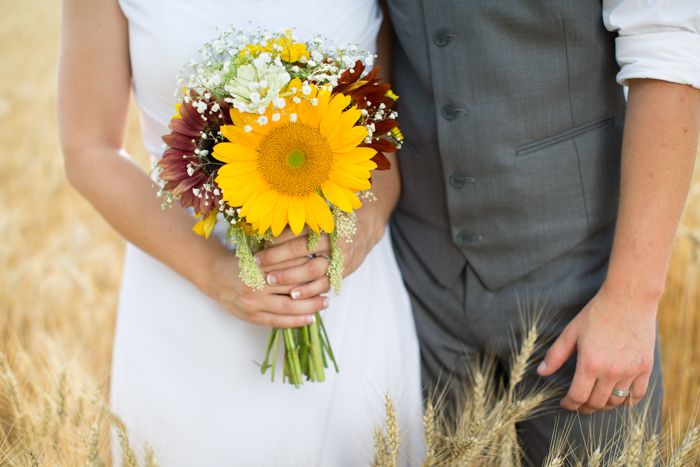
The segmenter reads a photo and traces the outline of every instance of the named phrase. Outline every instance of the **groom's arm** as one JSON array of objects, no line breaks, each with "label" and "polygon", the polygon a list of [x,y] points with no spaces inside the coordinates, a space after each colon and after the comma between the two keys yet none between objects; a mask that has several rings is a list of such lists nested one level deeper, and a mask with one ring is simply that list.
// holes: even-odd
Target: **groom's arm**
[{"label": "groom's arm", "polygon": [[552,375],[576,350],[577,356],[576,371],[568,393],[561,403],[563,407],[588,413],[605,408],[609,409],[623,403],[624,399],[612,395],[613,389],[630,390],[630,401],[635,404],[646,394],[653,365],[657,308],[663,290],[673,239],[687,194],[697,149],[700,106],[700,20],[695,0],[603,0],[603,21],[609,30],[617,32],[616,54],[621,70],[617,78],[619,83],[629,85],[628,106],[623,144],[620,206],[607,277],[601,290],[568,326],[550,349],[538,371],[543,376]]},{"label": "groom's arm", "polygon": [[623,144],[621,192],[619,214],[608,273],[602,289],[568,326],[549,350],[539,371],[542,376],[553,375],[574,352],[578,352],[576,371],[568,393],[560,404],[565,408],[586,413],[619,405],[624,400],[611,395],[613,388],[631,389],[631,403],[637,403],[646,393],[653,364],[657,308],[663,289],[674,236],[690,184],[697,149],[700,123],[700,91],[690,86],[656,80],[630,80],[628,106]]}]

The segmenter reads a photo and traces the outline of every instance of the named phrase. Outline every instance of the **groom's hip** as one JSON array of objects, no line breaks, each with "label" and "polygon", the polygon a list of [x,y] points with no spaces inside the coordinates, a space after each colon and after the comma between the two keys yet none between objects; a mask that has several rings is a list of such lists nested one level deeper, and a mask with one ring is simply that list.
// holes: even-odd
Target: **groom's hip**
[{"label": "groom's hip", "polygon": [[[505,362],[510,355],[512,342],[522,329],[523,318],[530,319],[540,316],[540,334],[545,338],[555,338],[564,327],[586,304],[600,288],[605,278],[615,226],[610,225],[557,257],[502,287],[494,290],[488,288],[478,273],[458,250],[442,252],[428,242],[420,249],[406,235],[405,227],[413,227],[400,219],[394,219],[392,233],[397,260],[410,295],[421,348],[426,383],[434,380],[446,372],[459,374],[466,370],[463,358],[471,354],[482,353],[487,349],[503,357]],[[432,260],[442,263],[437,266],[444,271],[459,269],[443,275],[435,273],[435,264],[428,264]],[[439,232],[434,232],[433,241],[440,241]],[[453,278],[448,282],[444,282],[453,273]],[[508,268],[507,264],[493,266]]]}]

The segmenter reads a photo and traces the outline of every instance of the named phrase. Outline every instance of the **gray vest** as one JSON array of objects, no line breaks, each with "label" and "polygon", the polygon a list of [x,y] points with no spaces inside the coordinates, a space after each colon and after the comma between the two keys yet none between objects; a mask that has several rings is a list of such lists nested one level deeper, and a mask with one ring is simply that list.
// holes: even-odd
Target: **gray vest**
[{"label": "gray vest", "polygon": [[399,155],[403,186],[401,199],[391,222],[399,257],[409,254],[418,259],[442,285],[452,285],[468,262],[488,289],[495,290],[524,275],[614,223],[618,204],[621,142],[625,103],[622,89],[615,81],[614,35],[603,27],[600,0],[387,0],[395,32],[393,83],[400,97],[398,111],[406,142]]}]

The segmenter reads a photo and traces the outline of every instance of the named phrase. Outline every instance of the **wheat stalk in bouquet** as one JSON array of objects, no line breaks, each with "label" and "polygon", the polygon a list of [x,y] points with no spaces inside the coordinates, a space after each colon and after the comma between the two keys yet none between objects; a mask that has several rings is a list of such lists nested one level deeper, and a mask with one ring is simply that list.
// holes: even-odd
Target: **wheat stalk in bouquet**
[{"label": "wheat stalk in bouquet", "polygon": [[[208,238],[220,220],[228,225],[228,241],[237,252],[241,279],[252,288],[264,288],[265,279],[253,256],[288,228],[297,235],[308,229],[310,254],[322,235],[328,235],[331,243],[328,273],[332,289],[339,293],[344,264],[339,241],[351,242],[356,230],[355,210],[361,207],[363,199],[370,199],[371,171],[389,169],[389,161],[381,152],[396,150],[402,140],[393,108],[397,96],[377,77],[378,69],[366,72],[375,56],[355,47],[328,49],[320,38],[300,43],[289,31],[273,34],[260,31],[250,34],[230,30],[203,47],[201,59],[190,64],[182,81],[185,90],[170,125],[171,133],[163,138],[168,147],[155,169],[166,205],[177,198],[183,207],[190,208],[199,219],[193,231]],[[278,348],[283,341],[283,379],[298,387],[304,379],[323,382],[329,362],[337,366],[320,313],[309,325],[298,329],[273,329],[261,368],[264,374],[269,368],[274,379]]]}]

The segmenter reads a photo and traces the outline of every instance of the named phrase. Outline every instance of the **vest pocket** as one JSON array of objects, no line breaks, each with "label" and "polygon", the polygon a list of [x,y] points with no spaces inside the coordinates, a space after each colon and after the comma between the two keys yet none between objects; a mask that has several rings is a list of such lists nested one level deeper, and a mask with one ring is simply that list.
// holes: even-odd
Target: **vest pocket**
[{"label": "vest pocket", "polygon": [[586,133],[610,126],[612,125],[614,120],[613,115],[607,115],[607,116],[579,125],[552,136],[536,140],[514,148],[516,156],[521,156],[531,154],[543,149],[577,137]]}]

